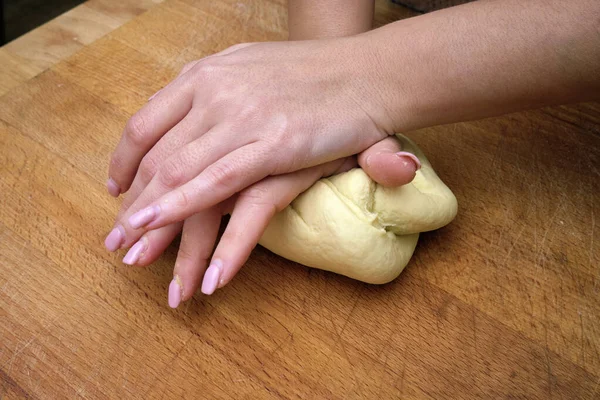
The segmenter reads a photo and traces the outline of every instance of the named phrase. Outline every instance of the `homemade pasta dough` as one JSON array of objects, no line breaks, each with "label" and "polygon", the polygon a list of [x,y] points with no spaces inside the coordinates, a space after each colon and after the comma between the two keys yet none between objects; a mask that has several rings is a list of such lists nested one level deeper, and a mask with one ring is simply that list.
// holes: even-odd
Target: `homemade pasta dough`
[{"label": "homemade pasta dough", "polygon": [[386,188],[374,182],[359,168],[320,180],[299,196],[286,208],[273,218],[259,243],[276,254],[307,266],[330,271],[369,283],[382,284],[391,281],[399,275],[410,260],[416,246],[420,232],[433,230],[444,226],[453,220],[457,211],[457,201],[450,189],[442,182],[421,150],[405,136],[395,135],[404,150],[418,156],[422,166],[411,183],[397,188]]}]

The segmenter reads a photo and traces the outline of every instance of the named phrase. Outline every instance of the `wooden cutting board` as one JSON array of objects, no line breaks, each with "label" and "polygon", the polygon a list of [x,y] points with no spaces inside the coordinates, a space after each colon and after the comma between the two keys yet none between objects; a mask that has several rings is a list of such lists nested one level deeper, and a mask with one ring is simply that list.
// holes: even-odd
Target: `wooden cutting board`
[{"label": "wooden cutting board", "polygon": [[[149,96],[172,79],[183,64],[240,42],[286,39],[286,4],[279,0],[226,1],[166,0],[114,31],[94,41],[0,97],[0,398],[111,398],[301,398],[306,399],[471,398],[600,398],[600,205],[600,105],[590,104],[551,108],[480,121],[432,128],[406,133],[423,148],[440,176],[457,195],[460,209],[457,219],[444,230],[423,234],[414,257],[402,276],[388,285],[374,286],[294,264],[258,247],[234,282],[210,297],[199,295],[175,311],[167,306],[166,295],[177,248],[173,245],[159,261],[146,269],[124,266],[121,254],[109,254],[102,245],[120,203],[105,194],[107,161],[126,120]],[[376,7],[379,25],[407,13],[385,1]]]}]

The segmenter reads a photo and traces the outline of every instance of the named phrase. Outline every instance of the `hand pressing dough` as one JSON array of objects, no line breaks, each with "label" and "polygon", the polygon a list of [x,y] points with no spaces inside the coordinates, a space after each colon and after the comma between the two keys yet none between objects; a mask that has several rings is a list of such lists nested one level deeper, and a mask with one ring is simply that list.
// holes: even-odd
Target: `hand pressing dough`
[{"label": "hand pressing dough", "polygon": [[439,179],[426,157],[414,143],[404,136],[396,135],[404,151],[411,152],[419,158],[422,166],[411,183],[398,188],[386,188],[372,181],[362,169],[358,168],[318,181],[273,218],[259,243],[276,254],[307,266],[330,271],[369,283],[378,284],[386,283],[396,278],[408,263],[415,249],[420,232],[433,230],[444,226],[453,220],[457,211],[457,201],[450,189]]}]

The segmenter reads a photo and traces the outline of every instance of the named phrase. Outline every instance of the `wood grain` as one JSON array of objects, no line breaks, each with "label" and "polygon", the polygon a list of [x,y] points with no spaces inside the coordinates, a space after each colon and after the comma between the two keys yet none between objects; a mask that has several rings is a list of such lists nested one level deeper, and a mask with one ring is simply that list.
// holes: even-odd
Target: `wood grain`
[{"label": "wood grain", "polygon": [[[436,127],[408,133],[425,150],[439,174],[458,196],[460,210],[457,219],[445,229],[423,235],[410,265],[396,281],[383,286],[366,285],[327,272],[312,270],[282,259],[259,247],[233,282],[210,297],[198,295],[175,312],[167,307],[166,294],[177,249],[174,245],[149,269],[124,267],[121,256],[106,253],[101,242],[111,225],[119,203],[104,192],[108,157],[127,118],[186,63],[242,41],[285,40],[285,2],[268,0],[234,1],[168,0],[98,39],[0,97],[0,363],[0,398],[236,398],[384,399],[463,398],[591,399],[600,397],[600,263],[597,218],[600,200],[600,105],[591,103],[537,110],[487,120]],[[411,13],[379,1],[376,18],[381,24]]]},{"label": "wood grain", "polygon": [[121,0],[117,2],[109,0],[89,0],[30,32],[20,37],[0,48],[0,64],[3,70],[0,74],[0,95],[17,86],[79,50],[161,2],[163,0]]}]

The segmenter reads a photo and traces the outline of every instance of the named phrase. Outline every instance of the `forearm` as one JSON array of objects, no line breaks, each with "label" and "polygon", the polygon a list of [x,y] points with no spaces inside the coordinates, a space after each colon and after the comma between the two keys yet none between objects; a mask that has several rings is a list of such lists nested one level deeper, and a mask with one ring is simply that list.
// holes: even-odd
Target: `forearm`
[{"label": "forearm", "polygon": [[371,29],[373,16],[374,0],[288,0],[288,18],[289,40],[305,40],[349,36],[365,32]]},{"label": "forearm", "polygon": [[370,81],[364,84],[378,86],[378,106],[384,110],[371,110],[388,121],[385,129],[391,131],[404,131],[439,124],[482,118],[534,107],[590,100],[598,97],[600,92],[600,3],[596,0],[571,1],[567,6],[563,0],[515,0],[487,1],[484,0],[397,22],[359,36],[359,40],[365,40],[364,46],[369,49],[365,61],[374,71]]}]

